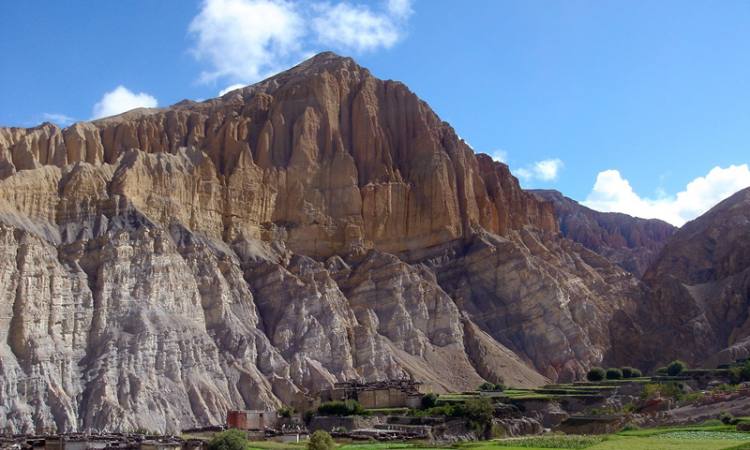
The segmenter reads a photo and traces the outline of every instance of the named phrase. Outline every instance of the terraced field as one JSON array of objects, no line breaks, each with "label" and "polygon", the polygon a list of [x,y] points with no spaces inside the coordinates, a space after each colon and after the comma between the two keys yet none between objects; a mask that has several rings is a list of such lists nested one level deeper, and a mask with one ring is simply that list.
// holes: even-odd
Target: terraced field
[{"label": "terraced field", "polygon": [[750,433],[736,432],[734,426],[709,424],[704,426],[684,427],[672,427],[627,431],[611,435],[601,436],[584,436],[566,435],[536,436],[479,442],[461,445],[461,448],[476,450],[565,449],[614,450],[750,450]]},{"label": "terraced field", "polygon": [[[404,450],[408,449],[423,450],[437,449],[472,450],[512,450],[557,449],[618,450],[750,450],[750,433],[737,432],[734,426],[710,423],[704,425],[681,427],[670,427],[625,431],[616,434],[601,436],[557,435],[533,436],[457,444],[443,446],[421,442],[405,442],[339,443],[337,450]],[[305,443],[287,444],[268,441],[251,442],[250,449],[267,450],[305,450]]]}]

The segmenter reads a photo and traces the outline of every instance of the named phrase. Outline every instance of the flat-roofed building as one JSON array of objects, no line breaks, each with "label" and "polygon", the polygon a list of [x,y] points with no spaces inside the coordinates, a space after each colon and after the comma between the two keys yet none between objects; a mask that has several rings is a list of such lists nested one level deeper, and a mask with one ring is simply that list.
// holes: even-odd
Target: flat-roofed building
[{"label": "flat-roofed building", "polygon": [[410,407],[418,407],[421,402],[422,395],[419,390],[421,383],[411,380],[392,380],[363,383],[355,380],[335,383],[333,387],[320,391],[320,398],[321,402],[336,400],[340,401],[349,400],[357,400],[365,409]]}]

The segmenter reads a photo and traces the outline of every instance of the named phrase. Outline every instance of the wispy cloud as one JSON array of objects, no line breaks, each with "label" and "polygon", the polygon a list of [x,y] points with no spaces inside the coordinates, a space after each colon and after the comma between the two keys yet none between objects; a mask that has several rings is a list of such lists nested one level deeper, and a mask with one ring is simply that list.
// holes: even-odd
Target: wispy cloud
[{"label": "wispy cloud", "polygon": [[143,107],[153,108],[159,106],[156,98],[146,93],[135,93],[121,85],[111,91],[107,92],[102,96],[101,100],[94,105],[92,119],[106,117],[122,113],[136,108]]},{"label": "wispy cloud", "polygon": [[554,181],[559,177],[559,173],[563,169],[564,165],[563,160],[556,158],[537,161],[529,165],[514,169],[513,171],[517,176],[525,181],[530,182],[535,180],[547,182]]},{"label": "wispy cloud", "polygon": [[674,196],[669,196],[662,192],[656,199],[642,197],[635,192],[627,179],[622,176],[618,170],[611,169],[600,172],[592,189],[583,204],[593,209],[603,211],[620,212],[639,217],[660,219],[679,226],[707,211],[721,200],[750,185],[750,170],[746,164],[728,166],[727,168],[715,167],[704,176],[698,177],[689,182],[684,189]]},{"label": "wispy cloud", "polygon": [[400,35],[398,25],[391,15],[375,12],[367,7],[342,2],[334,5],[327,3],[316,5],[313,10],[318,14],[312,21],[312,26],[315,34],[322,45],[358,52],[370,51],[381,47],[390,49],[398,40]]},{"label": "wispy cloud", "polygon": [[488,153],[490,157],[494,160],[499,162],[506,163],[508,162],[508,152],[504,150],[500,149],[496,149],[494,150],[488,152]]},{"label": "wispy cloud", "polygon": [[245,85],[241,83],[237,83],[228,86],[219,92],[219,96],[222,96],[234,90],[239,89],[245,86]]},{"label": "wispy cloud", "polygon": [[322,1],[307,2],[282,0],[204,0],[200,11],[189,26],[189,32],[195,41],[192,52],[196,59],[207,64],[207,69],[200,75],[200,81],[249,84],[269,76],[323,49],[331,49],[343,51],[364,52],[393,46],[403,36],[405,24],[413,12],[411,0],[388,0],[374,5],[339,1],[334,2]]},{"label": "wispy cloud", "polygon": [[45,121],[51,122],[63,127],[67,126],[75,122],[75,119],[71,117],[64,114],[58,113],[43,113],[41,118]]}]

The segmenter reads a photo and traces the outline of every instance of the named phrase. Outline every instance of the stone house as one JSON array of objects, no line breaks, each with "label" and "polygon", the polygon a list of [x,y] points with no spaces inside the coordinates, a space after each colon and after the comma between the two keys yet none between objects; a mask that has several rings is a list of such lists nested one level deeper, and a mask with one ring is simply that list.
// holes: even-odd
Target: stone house
[{"label": "stone house", "polygon": [[278,416],[276,411],[253,410],[230,410],[227,414],[227,428],[244,430],[249,431],[263,431],[272,428],[276,428],[278,420]]},{"label": "stone house", "polygon": [[421,383],[411,380],[389,380],[364,383],[356,381],[337,382],[332,388],[321,391],[319,395],[321,402],[332,401],[357,400],[365,409],[410,407],[415,408],[420,406],[422,395],[419,389]]}]

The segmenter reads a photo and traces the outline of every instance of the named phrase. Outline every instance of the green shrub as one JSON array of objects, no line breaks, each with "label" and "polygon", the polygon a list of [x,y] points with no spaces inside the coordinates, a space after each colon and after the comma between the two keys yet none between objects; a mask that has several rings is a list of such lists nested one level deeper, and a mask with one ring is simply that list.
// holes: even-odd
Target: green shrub
[{"label": "green shrub", "polygon": [[278,416],[284,418],[290,418],[294,414],[295,410],[291,407],[284,406],[277,411]]},{"label": "green shrub", "polygon": [[723,424],[728,425],[735,425],[740,422],[738,418],[737,420],[734,416],[727,412],[723,412],[719,415],[719,419]]},{"label": "green shrub", "polygon": [[479,391],[491,391],[500,392],[505,390],[505,386],[502,384],[495,384],[488,382],[483,382],[478,388]]},{"label": "green shrub", "polygon": [[732,367],[730,370],[730,380],[732,384],[738,384],[742,382],[750,381],[750,360],[742,366],[738,367]]},{"label": "green shrub", "polygon": [[426,417],[451,416],[453,412],[453,406],[450,404],[443,404],[445,405],[435,406],[430,408],[419,410],[409,410],[409,416]]},{"label": "green shrub", "polygon": [[632,402],[629,402],[622,406],[622,411],[626,413],[634,413],[636,412],[638,408],[636,404]]},{"label": "green shrub", "polygon": [[671,398],[678,401],[682,400],[684,395],[684,386],[682,383],[669,382],[660,385],[661,389],[661,396]]},{"label": "green shrub", "polygon": [[480,432],[488,430],[492,422],[494,411],[494,407],[489,398],[479,397],[481,398],[470,398],[463,402],[445,404],[422,410],[411,410],[410,415],[421,417],[439,417],[437,416],[456,418],[461,418],[466,419],[467,423],[472,430]]},{"label": "green shrub", "polygon": [[435,407],[437,403],[438,396],[434,393],[427,393],[422,396],[421,401],[421,408],[424,409],[429,409]]},{"label": "green shrub", "polygon": [[606,378],[609,380],[618,380],[623,378],[623,373],[620,369],[616,368],[608,368],[606,372]]},{"label": "green shrub", "polygon": [[669,382],[660,384],[654,383],[646,384],[643,389],[641,396],[644,399],[649,399],[658,396],[674,399],[678,401],[682,400],[684,395],[682,383]]},{"label": "green shrub", "polygon": [[639,369],[627,366],[620,369],[622,370],[623,378],[627,379],[634,378],[638,378],[642,376],[642,372]]},{"label": "green shrub", "polygon": [[599,367],[592,367],[588,372],[586,376],[588,381],[593,382],[601,381],[605,378],[606,374],[605,370],[603,368]]},{"label": "green shrub", "polygon": [[645,400],[650,399],[654,397],[658,394],[660,394],[659,388],[658,384],[649,383],[649,384],[644,385],[641,394],[641,398]]},{"label": "green shrub", "polygon": [[489,425],[491,425],[494,413],[494,407],[491,401],[486,398],[471,398],[462,403],[458,403],[452,406],[449,415],[453,417],[462,418],[466,419],[471,429],[480,432],[486,430]]},{"label": "green shrub", "polygon": [[677,376],[681,374],[688,367],[685,363],[679,360],[675,360],[670,363],[667,367],[667,374],[670,376]]},{"label": "green shrub", "polygon": [[307,450],[331,450],[335,448],[335,444],[330,434],[325,431],[321,430],[316,430],[311,436],[307,444]]},{"label": "green shrub", "polygon": [[692,392],[684,395],[682,399],[682,402],[686,404],[690,404],[695,403],[699,401],[705,397],[705,393],[697,391],[699,392]]},{"label": "green shrub", "polygon": [[344,416],[361,415],[368,415],[368,412],[362,407],[360,403],[355,400],[348,400],[344,401],[335,401],[325,402],[320,405],[317,410],[319,414],[324,415]]},{"label": "green shrub", "polygon": [[655,373],[658,375],[667,375],[667,372],[668,370],[666,366],[664,367],[660,367],[656,369]]},{"label": "green shrub", "polygon": [[232,429],[215,434],[209,442],[207,446],[208,450],[247,450],[249,446],[249,443],[245,432],[235,429]]},{"label": "green shrub", "polygon": [[724,383],[719,385],[715,387],[710,391],[713,393],[726,393],[735,392],[739,389],[737,385],[728,384]]}]

